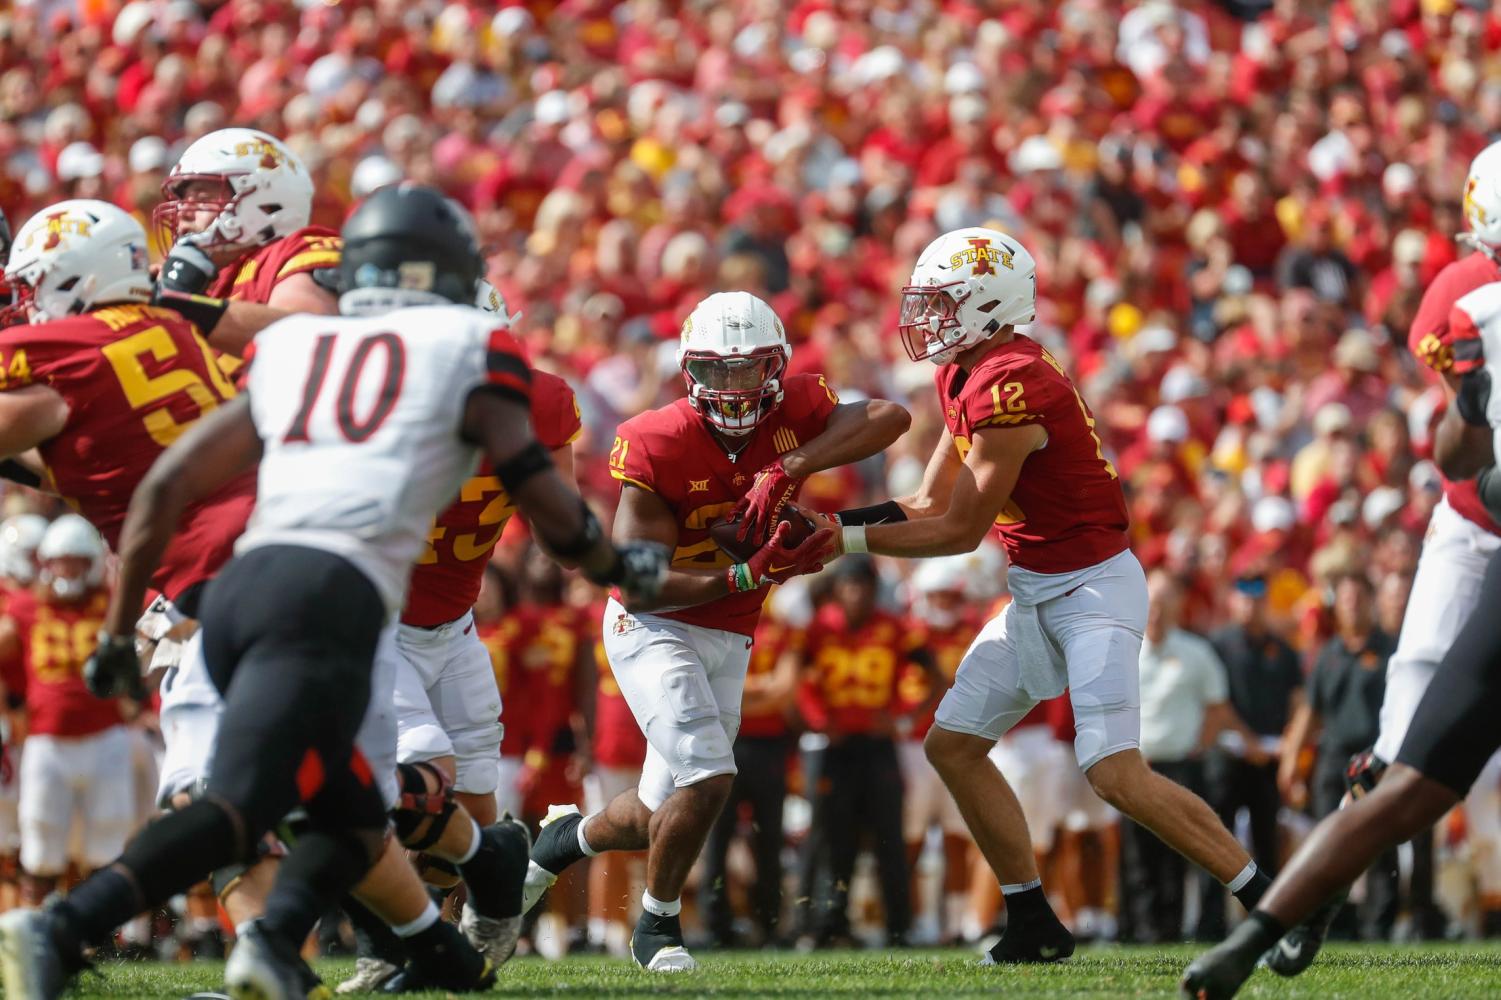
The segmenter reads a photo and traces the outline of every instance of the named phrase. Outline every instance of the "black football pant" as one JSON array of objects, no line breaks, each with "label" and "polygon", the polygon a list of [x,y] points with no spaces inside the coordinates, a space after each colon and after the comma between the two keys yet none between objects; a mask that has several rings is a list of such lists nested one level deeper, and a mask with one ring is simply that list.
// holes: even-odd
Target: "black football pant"
[{"label": "black football pant", "polygon": [[703,853],[706,918],[710,932],[723,943],[731,937],[733,918],[727,883],[726,858],[731,842],[738,830],[741,804],[749,807],[751,822],[748,839],[755,865],[755,880],[748,889],[755,919],[765,941],[774,941],[781,910],[782,882],[783,811],[787,789],[786,774],[790,737],[749,738],[741,736],[734,747],[737,770],[729,800],[709,834]]},{"label": "black football pant", "polygon": [[136,838],[104,878],[92,877],[71,894],[66,913],[83,940],[99,940],[139,910],[154,906],[227,864],[252,862],[259,839],[298,805],[306,807],[308,826],[282,867],[266,909],[265,926],[299,945],[318,918],[363,876],[382,848],[387,815],[371,770],[353,744],[369,700],[372,663],[387,613],[371,581],[345,560],[324,551],[295,546],[266,546],[234,559],[206,591],[201,612],[206,663],[226,701],[206,792],[198,801],[153,823]]}]

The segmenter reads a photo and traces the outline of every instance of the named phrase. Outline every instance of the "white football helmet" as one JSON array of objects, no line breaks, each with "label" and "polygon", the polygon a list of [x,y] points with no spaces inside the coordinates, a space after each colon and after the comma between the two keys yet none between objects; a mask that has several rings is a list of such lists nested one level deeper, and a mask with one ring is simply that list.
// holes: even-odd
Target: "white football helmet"
[{"label": "white football helmet", "polygon": [[152,292],[145,231],[133,216],[109,202],[86,199],[62,201],[36,213],[16,234],[4,274],[21,304],[29,310],[31,323],[41,323],[113,302],[149,302]]},{"label": "white football helmet", "polygon": [[[227,128],[207,134],[189,146],[162,184],[163,202],[154,210],[153,219],[163,248],[173,245],[180,236],[196,232],[196,245],[205,250],[253,249],[308,226],[314,192],[311,176],[302,160],[280,140],[260,131],[243,128]],[[204,183],[213,191],[203,192]]]},{"label": "white football helmet", "polygon": [[715,293],[699,303],[683,325],[677,357],[687,385],[689,401],[696,411],[717,430],[732,437],[748,434],[783,401],[782,378],[792,352],[782,323],[767,303],[746,291]]},{"label": "white football helmet", "polygon": [[1480,152],[1471,163],[1464,191],[1462,205],[1465,218],[1474,237],[1487,245],[1501,246],[1501,142],[1495,142]]},{"label": "white football helmet", "polygon": [[28,586],[35,580],[37,571],[36,551],[48,527],[48,522],[44,517],[34,514],[19,514],[6,518],[0,525],[0,575],[19,586]]},{"label": "white football helmet", "polygon": [[951,628],[959,622],[964,602],[971,598],[971,577],[977,566],[969,553],[923,560],[911,579],[910,585],[913,593],[912,611],[917,618],[938,628]]},{"label": "white football helmet", "polygon": [[[68,601],[80,599],[101,585],[104,578],[106,548],[98,531],[84,518],[75,514],[64,514],[48,527],[37,548],[40,582],[49,587],[57,598]],[[82,560],[81,566],[67,566],[64,560]]]},{"label": "white football helmet", "polygon": [[920,255],[908,283],[902,290],[900,332],[908,354],[915,361],[926,359],[938,365],[950,364],[961,351],[987,340],[1004,327],[1030,322],[1036,315],[1035,260],[1018,241],[996,230],[972,227],[946,233],[929,244]]}]

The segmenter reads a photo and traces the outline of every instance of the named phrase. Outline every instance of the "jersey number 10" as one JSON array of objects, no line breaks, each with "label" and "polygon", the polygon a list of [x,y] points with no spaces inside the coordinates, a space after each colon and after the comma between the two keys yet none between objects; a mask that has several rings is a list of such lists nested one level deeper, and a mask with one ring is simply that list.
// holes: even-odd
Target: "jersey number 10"
[{"label": "jersey number 10", "polygon": [[[362,339],[357,345],[345,368],[336,397],[336,421],[341,434],[352,443],[358,444],[372,436],[392,413],[401,390],[405,367],[405,349],[402,340],[395,333],[380,333]],[[283,439],[284,443],[309,442],[309,419],[327,380],[337,336],[333,334],[323,334],[316,341],[310,373],[303,389],[300,407]],[[362,416],[355,412],[355,399],[368,362],[378,347],[383,351],[385,364],[382,383],[370,412]]]}]

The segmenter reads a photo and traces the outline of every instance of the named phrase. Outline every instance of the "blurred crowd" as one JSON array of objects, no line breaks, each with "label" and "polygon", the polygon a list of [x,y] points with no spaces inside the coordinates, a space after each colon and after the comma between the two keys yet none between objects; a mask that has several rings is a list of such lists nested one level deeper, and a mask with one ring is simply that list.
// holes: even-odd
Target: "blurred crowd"
[{"label": "blurred crowd", "polygon": [[[618,421],[682,392],[672,352],[686,312],[712,290],[749,289],[774,304],[794,344],[791,370],[824,372],[841,392],[902,400],[915,427],[883,460],[814,481],[804,496],[826,510],[910,492],[942,427],[929,366],[908,363],[894,333],[898,292],[919,249],[944,229],[985,223],[1017,236],[1038,260],[1039,319],[1025,331],[1063,360],[1091,405],[1128,493],[1135,549],[1174,616],[1162,628],[1211,638],[1201,701],[1215,738],[1166,749],[1231,787],[1200,743],[1272,773],[1275,800],[1258,804],[1260,842],[1280,809],[1319,806],[1317,754],[1349,752],[1329,738],[1329,718],[1356,720],[1371,687],[1318,681],[1394,640],[1423,531],[1442,485],[1426,455],[1443,396],[1407,348],[1407,332],[1426,283],[1459,254],[1465,165],[1501,131],[1501,5],[1478,0],[1275,0],[1268,4],[1175,0],[800,0],[480,3],[436,0],[21,0],[0,11],[0,206],[13,225],[61,197],[106,197],[148,221],[166,171],[188,141],[230,123],[285,136],[318,179],[314,222],[336,226],[359,196],[402,177],[439,185],[475,212],[498,286],[536,363],[569,379],[584,411],[578,476],[603,513],[615,506],[604,458]],[[606,739],[608,676],[595,668],[596,600],[510,550],[497,585],[494,634],[505,638],[530,606],[578,619],[565,657],[564,625],[538,625],[575,691],[512,767],[518,809],[536,809],[549,780],[620,782],[636,751]],[[770,627],[794,636],[763,641],[782,767],[806,793],[780,822],[799,836],[821,815],[818,791],[838,769],[839,713],[807,691],[819,652],[772,656],[825,610],[806,594],[780,599]],[[1070,808],[1057,823],[1063,880],[1088,916],[1114,899],[1115,824]],[[914,848],[878,854],[890,931],[909,932],[889,911],[966,891],[967,876],[924,881],[893,908],[898,869],[960,868],[963,843]],[[1292,664],[1280,710],[1236,700],[1236,659]],[[813,846],[796,874],[799,900],[827,899],[850,846],[838,837]],[[770,899],[724,898],[766,884],[716,876],[704,907],[727,939],[731,912],[768,916]],[[911,614],[921,592],[911,564],[874,566],[881,613]],[[834,940],[850,932],[841,920],[811,915],[802,930]],[[875,707],[876,738],[896,737],[901,707]],[[1126,831],[1119,839],[1137,875],[1157,864]],[[990,919],[983,907],[957,904],[972,931]],[[785,846],[770,833],[752,854],[764,860]],[[970,613],[1003,595],[964,593]],[[836,810],[891,809],[856,796]],[[837,605],[838,582],[822,582],[817,598]],[[973,569],[999,591],[1001,568]],[[543,662],[538,651],[496,663]],[[1185,708],[1167,689],[1162,712]]]}]

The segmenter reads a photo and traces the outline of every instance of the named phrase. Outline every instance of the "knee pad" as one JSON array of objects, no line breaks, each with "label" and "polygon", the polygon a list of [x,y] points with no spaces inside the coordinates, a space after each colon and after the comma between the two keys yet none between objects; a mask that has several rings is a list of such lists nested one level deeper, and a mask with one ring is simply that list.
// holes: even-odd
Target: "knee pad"
[{"label": "knee pad", "polygon": [[397,769],[400,790],[397,807],[391,813],[396,832],[403,845],[412,850],[423,851],[438,842],[457,807],[454,797],[453,783],[442,770],[426,761],[410,764],[399,764]]}]

